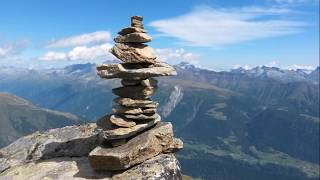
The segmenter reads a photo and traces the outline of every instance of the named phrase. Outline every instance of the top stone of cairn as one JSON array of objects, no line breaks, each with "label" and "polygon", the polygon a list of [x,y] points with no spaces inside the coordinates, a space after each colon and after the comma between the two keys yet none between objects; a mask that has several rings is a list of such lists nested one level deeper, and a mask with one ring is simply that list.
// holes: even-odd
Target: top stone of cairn
[{"label": "top stone of cairn", "polygon": [[143,17],[139,16],[132,16],[131,19],[131,26],[134,27],[144,29],[143,24]]},{"label": "top stone of cairn", "polygon": [[156,62],[156,55],[154,51],[154,50],[144,43],[150,42],[153,39],[146,33],[148,32],[144,30],[143,23],[143,18],[140,16],[135,16],[131,17],[131,27],[128,27],[121,30],[118,34],[120,34],[113,40],[117,43],[115,45],[110,51],[112,54],[125,63],[138,63],[155,64]]}]

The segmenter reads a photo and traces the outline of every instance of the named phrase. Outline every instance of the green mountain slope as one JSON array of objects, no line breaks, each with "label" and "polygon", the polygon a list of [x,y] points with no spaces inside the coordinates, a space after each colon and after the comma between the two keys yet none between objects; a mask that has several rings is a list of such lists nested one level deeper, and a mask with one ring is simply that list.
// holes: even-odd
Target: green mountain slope
[{"label": "green mountain slope", "polygon": [[78,124],[82,121],[76,116],[69,113],[63,113],[47,109],[40,108],[21,98],[11,94],[5,93],[0,93],[0,147],[2,147],[22,136],[39,130],[46,130],[46,129],[62,127],[67,125]]}]

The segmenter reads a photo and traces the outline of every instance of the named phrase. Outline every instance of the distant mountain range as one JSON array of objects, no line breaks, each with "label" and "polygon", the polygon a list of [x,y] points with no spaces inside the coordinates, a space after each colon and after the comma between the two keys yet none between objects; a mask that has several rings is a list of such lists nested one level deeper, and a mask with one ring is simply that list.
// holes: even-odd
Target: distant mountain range
[{"label": "distant mountain range", "polygon": [[[309,74],[302,70],[287,70],[262,66],[247,70],[240,68],[228,71],[218,72],[199,68],[187,63],[182,63],[175,66],[179,76],[167,78],[159,78],[160,86],[155,98],[161,103],[160,112],[165,121],[171,121],[174,125],[176,135],[182,138],[185,144],[185,148],[178,156],[185,174],[206,179],[220,179],[224,180],[233,179],[243,180],[268,179],[319,179],[319,173],[319,79],[319,67]],[[95,64],[82,64],[69,66],[63,69],[35,70],[0,68],[0,91],[10,92],[27,99],[39,106],[56,110],[73,113],[89,121],[94,121],[111,110],[113,96],[111,92],[112,88],[119,86],[119,80],[103,80],[96,76]]]},{"label": "distant mountain range", "polygon": [[319,84],[319,71],[320,67],[319,66],[312,71],[305,69],[295,69],[297,70],[289,69],[282,69],[278,67],[260,66],[259,66],[252,68],[246,69],[242,67],[231,69],[228,71],[216,71],[198,68],[195,66],[186,62],[183,62],[175,66],[180,68],[181,69],[187,69],[193,71],[193,72],[197,71],[205,73],[212,72],[219,73],[217,74],[227,73],[234,74],[250,78],[257,78],[263,80],[271,79],[274,80],[284,82],[308,82],[316,84]]},{"label": "distant mountain range", "polygon": [[0,147],[2,147],[22,136],[26,135],[36,131],[67,126],[81,123],[81,119],[76,116],[69,113],[63,113],[56,111],[51,110],[37,107],[28,101],[14,95],[6,93],[0,93]]}]

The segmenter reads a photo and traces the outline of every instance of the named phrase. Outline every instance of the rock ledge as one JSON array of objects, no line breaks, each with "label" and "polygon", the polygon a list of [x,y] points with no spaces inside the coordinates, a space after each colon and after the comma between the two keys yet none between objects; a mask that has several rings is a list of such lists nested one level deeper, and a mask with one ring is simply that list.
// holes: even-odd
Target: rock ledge
[{"label": "rock ledge", "polygon": [[[50,179],[107,179],[105,180],[114,179],[171,179],[181,179],[180,166],[173,153],[175,148],[182,148],[182,144],[176,143],[177,139],[170,143],[170,147],[165,147],[166,151],[165,150],[157,155],[137,165],[125,170],[119,171],[95,171],[90,165],[88,158],[89,152],[95,148],[101,140],[96,129],[96,124],[86,124],[84,125],[67,127],[49,130],[42,133],[38,132],[21,138],[17,140],[8,146],[0,150],[0,179],[15,179],[20,180],[31,179],[35,180]],[[154,131],[148,131],[139,135],[139,138],[147,139],[152,144],[150,137],[156,134],[158,130],[172,126],[170,123],[160,123]],[[169,128],[167,135],[172,132]],[[156,143],[152,146],[158,147]],[[121,146],[115,148],[121,149]],[[130,141],[138,141],[133,139]]]}]

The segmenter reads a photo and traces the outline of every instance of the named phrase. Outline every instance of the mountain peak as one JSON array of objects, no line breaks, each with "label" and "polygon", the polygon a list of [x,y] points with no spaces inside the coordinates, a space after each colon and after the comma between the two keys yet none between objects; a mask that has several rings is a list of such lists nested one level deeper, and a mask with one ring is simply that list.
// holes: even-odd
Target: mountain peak
[{"label": "mountain peak", "polygon": [[195,69],[196,69],[196,66],[188,62],[182,61],[184,62],[180,62],[180,63],[174,66],[184,69],[192,69],[190,70]]},{"label": "mountain peak", "polygon": [[67,66],[64,68],[66,72],[70,73],[79,72],[87,73],[93,71],[91,70],[95,70],[95,68],[96,64],[91,63],[88,63],[84,64],[75,64]]}]

